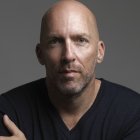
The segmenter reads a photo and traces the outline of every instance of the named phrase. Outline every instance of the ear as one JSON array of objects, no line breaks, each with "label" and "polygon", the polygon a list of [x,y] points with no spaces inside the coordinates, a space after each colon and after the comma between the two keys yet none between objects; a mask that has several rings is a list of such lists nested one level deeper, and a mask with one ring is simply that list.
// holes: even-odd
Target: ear
[{"label": "ear", "polygon": [[41,46],[42,45],[38,44],[36,46],[36,53],[38,60],[41,65],[44,65],[43,55],[42,52]]},{"label": "ear", "polygon": [[101,63],[103,61],[105,52],[105,46],[103,41],[99,41],[98,44],[98,50],[97,59],[97,63]]}]

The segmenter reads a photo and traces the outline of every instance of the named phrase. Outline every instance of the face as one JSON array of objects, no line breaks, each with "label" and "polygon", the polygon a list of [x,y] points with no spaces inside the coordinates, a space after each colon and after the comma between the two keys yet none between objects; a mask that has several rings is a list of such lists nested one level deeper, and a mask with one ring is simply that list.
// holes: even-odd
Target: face
[{"label": "face", "polygon": [[47,81],[49,85],[57,91],[63,94],[77,94],[84,90],[94,78],[95,67],[98,60],[98,56],[103,56],[104,51],[103,44],[103,43],[98,40],[95,34],[97,34],[91,28],[90,20],[84,15],[82,13],[76,14],[70,11],[71,12],[61,12],[61,14],[56,12],[51,13],[49,17],[49,23],[47,23],[43,41],[41,43],[37,48],[37,54],[41,63],[45,65],[46,69],[47,77]]}]

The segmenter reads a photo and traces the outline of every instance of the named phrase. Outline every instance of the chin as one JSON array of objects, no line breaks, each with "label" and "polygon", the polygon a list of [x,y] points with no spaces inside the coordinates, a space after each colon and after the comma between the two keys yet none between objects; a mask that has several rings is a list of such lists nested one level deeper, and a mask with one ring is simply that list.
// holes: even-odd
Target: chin
[{"label": "chin", "polygon": [[58,89],[61,94],[68,96],[72,96],[79,95],[83,89],[83,86],[79,85],[62,85],[58,86]]},{"label": "chin", "polygon": [[63,95],[68,97],[72,97],[80,95],[81,92],[75,89],[62,89],[64,90],[60,90],[60,93]]},{"label": "chin", "polygon": [[82,93],[90,83],[93,78],[94,74],[90,76],[88,76],[88,75],[83,78],[76,79],[72,79],[66,80],[66,78],[63,82],[63,80],[59,80],[56,84],[57,89],[61,94],[71,96],[75,96],[75,95],[77,96],[82,94]]}]

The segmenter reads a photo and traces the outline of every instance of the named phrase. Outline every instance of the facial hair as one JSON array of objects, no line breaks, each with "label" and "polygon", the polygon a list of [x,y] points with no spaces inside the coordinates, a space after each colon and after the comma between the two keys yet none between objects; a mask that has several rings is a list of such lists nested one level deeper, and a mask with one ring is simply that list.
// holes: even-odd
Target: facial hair
[{"label": "facial hair", "polygon": [[[55,85],[55,87],[57,91],[58,92],[66,96],[77,96],[81,94],[86,88],[89,84],[95,77],[95,63],[93,63],[92,68],[92,70],[90,71],[86,71],[84,74],[84,70],[81,67],[71,63],[72,64],[65,65],[65,66],[60,68],[58,71],[60,71],[60,72],[67,69],[68,70],[73,70],[79,72],[80,76],[78,79],[74,78],[70,78],[62,77],[64,78],[59,78]],[[68,82],[69,85],[69,83],[73,83],[73,86],[66,86]]]}]

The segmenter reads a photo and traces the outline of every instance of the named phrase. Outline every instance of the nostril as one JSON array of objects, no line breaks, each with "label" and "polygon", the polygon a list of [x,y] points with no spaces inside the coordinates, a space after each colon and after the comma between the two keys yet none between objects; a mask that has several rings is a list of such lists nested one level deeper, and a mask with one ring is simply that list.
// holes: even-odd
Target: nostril
[{"label": "nostril", "polygon": [[73,57],[69,57],[63,56],[61,59],[61,63],[63,64],[67,64],[75,61],[75,58]]},{"label": "nostril", "polygon": [[68,64],[70,62],[66,59],[64,57],[61,61],[62,64],[65,65],[63,64]]}]

